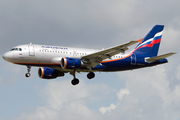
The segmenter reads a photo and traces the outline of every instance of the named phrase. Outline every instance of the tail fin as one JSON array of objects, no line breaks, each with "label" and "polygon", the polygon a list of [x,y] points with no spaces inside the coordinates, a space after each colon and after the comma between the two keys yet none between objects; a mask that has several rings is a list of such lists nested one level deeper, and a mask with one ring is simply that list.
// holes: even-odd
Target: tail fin
[{"label": "tail fin", "polygon": [[159,47],[161,40],[163,32],[164,26],[165,25],[155,25],[152,29],[143,39],[139,40],[140,43],[138,44],[133,52],[136,53],[134,52],[139,52],[149,54],[147,55],[157,56],[159,48]]}]

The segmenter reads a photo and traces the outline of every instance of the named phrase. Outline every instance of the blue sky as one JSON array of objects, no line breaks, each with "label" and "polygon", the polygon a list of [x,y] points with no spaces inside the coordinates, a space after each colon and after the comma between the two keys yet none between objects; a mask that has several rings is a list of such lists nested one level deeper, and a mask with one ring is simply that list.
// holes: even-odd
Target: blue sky
[{"label": "blue sky", "polygon": [[[71,85],[72,76],[66,73],[65,77],[60,77],[54,80],[43,80],[38,77],[38,68],[32,67],[30,79],[24,76],[28,69],[24,66],[20,66],[9,63],[0,58],[1,67],[0,72],[0,120],[57,120],[62,119],[77,120],[92,119],[97,120],[102,119],[107,120],[112,119],[116,120],[123,119],[133,120],[135,119],[140,120],[144,119],[149,120],[155,119],[156,120],[162,119],[167,120],[179,120],[180,102],[180,74],[179,53],[168,58],[169,63],[163,65],[147,68],[137,70],[111,73],[96,73],[96,77],[91,80],[87,80],[86,73],[76,74],[80,80],[80,84],[76,86]],[[118,44],[122,44],[132,40],[137,40],[144,37],[154,25],[159,24],[165,25],[165,27],[160,47],[159,54],[164,54],[170,52],[179,52],[180,23],[179,6],[180,2],[177,0],[172,1],[138,0],[97,0],[89,0],[85,1],[79,0],[74,1],[72,0],[65,1],[59,0],[33,0],[29,1],[19,0],[5,0],[7,1],[0,0],[0,39],[1,43],[0,52],[1,56],[15,46],[22,44],[27,44],[31,42],[35,44],[55,45],[98,49],[107,48]]]}]

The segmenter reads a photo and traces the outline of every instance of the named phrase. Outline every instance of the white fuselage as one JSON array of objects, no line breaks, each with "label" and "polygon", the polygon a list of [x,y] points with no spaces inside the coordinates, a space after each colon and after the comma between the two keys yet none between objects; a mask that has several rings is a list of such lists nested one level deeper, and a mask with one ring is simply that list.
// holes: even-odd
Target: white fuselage
[{"label": "white fuselage", "polygon": [[[33,66],[46,66],[51,65],[52,68],[52,65],[61,65],[61,59],[64,57],[80,58],[83,56],[99,51],[101,50],[89,49],[77,48],[67,47],[55,46],[45,45],[27,44],[25,45],[20,45],[15,47],[8,52],[3,55],[3,58],[7,61],[15,64],[24,65],[29,65],[29,64]],[[126,55],[122,53],[120,53],[110,58],[115,59],[117,59],[125,57]]]}]

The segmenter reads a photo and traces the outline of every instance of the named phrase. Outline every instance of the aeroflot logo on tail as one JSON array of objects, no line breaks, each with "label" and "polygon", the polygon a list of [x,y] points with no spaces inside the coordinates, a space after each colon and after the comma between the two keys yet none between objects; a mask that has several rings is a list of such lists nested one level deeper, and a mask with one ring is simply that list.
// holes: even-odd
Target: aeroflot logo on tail
[{"label": "aeroflot logo on tail", "polygon": [[67,50],[68,48],[63,47],[59,47],[47,46],[42,46],[42,48],[49,48],[56,49],[60,49]]},{"label": "aeroflot logo on tail", "polygon": [[[154,36],[154,37],[144,42],[135,48],[139,49],[143,47],[149,47],[153,47],[154,44],[156,44],[160,43],[162,37],[163,31],[158,33]],[[148,46],[148,45],[149,45],[150,46]]]}]

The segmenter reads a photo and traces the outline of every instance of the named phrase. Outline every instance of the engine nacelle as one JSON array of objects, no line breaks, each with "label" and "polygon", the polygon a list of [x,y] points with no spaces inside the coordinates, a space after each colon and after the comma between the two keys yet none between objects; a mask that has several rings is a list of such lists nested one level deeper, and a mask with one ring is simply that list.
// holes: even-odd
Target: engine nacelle
[{"label": "engine nacelle", "polygon": [[61,59],[61,67],[64,69],[73,69],[80,68],[82,64],[82,63],[81,59],[77,58],[73,58],[65,57]]},{"label": "engine nacelle", "polygon": [[38,73],[39,77],[45,79],[53,79],[61,76],[65,76],[63,75],[65,74],[57,70],[50,68],[41,67],[40,69],[39,67]]}]

